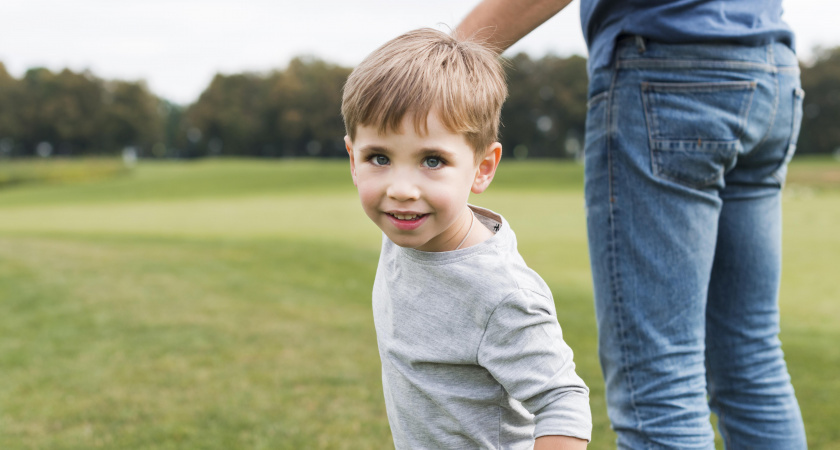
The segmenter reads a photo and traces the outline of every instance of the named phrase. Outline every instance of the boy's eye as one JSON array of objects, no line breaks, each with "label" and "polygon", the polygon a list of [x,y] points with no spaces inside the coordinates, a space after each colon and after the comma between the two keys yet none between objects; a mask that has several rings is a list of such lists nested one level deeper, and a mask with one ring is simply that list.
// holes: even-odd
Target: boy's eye
[{"label": "boy's eye", "polygon": [[371,159],[371,161],[375,164],[373,165],[382,166],[387,165],[389,162],[389,158],[383,155],[374,155]]},{"label": "boy's eye", "polygon": [[434,157],[429,157],[424,160],[424,165],[429,168],[438,168],[443,163],[441,159]]}]

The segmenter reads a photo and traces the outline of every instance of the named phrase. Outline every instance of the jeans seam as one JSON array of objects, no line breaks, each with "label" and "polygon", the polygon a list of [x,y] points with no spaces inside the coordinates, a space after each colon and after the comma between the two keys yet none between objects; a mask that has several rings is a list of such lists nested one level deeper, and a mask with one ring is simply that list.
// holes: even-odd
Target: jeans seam
[{"label": "jeans seam", "polygon": [[651,111],[649,116],[649,106],[647,97],[645,94],[646,83],[641,83],[641,96],[644,113],[648,126],[647,134],[649,143],[651,166],[652,173],[656,176],[661,176],[656,160],[654,138],[650,131],[652,126],[654,129],[658,129],[657,126],[655,113]]},{"label": "jeans seam", "polygon": [[[779,183],[780,187],[784,188],[786,181],[786,177],[782,176],[780,173],[783,167],[791,161],[796,150],[797,144],[793,143],[795,138],[799,138],[802,116],[797,117],[798,102],[804,96],[804,92],[800,86],[794,89],[793,109],[791,115],[791,129],[788,144],[785,150],[785,155],[783,161],[771,176]],[[781,88],[779,94],[781,97]]]},{"label": "jeans seam", "polygon": [[779,106],[780,98],[780,93],[779,78],[777,73],[773,78],[774,82],[774,92],[775,90],[773,108],[768,123],[770,124],[761,139],[750,151],[760,148],[761,146],[770,135],[774,127],[775,121]]},{"label": "jeans seam", "polygon": [[743,137],[747,130],[747,125],[749,118],[749,114],[751,110],[751,106],[754,95],[757,88],[758,83],[755,81],[751,81],[751,87],[749,97],[742,106],[742,111],[739,112],[741,119],[739,134],[737,137],[737,141],[741,141]]},{"label": "jeans seam", "polygon": [[625,330],[623,313],[620,304],[624,302],[619,288],[620,278],[617,261],[618,257],[615,218],[616,217],[614,183],[615,176],[614,171],[612,142],[616,133],[613,110],[615,94],[615,87],[619,72],[617,68],[614,72],[609,90],[610,94],[607,98],[607,161],[609,177],[609,198],[610,236],[610,257],[611,275],[610,280],[613,308],[615,313],[618,331],[618,339],[621,350],[621,357],[622,371],[628,384],[630,404],[635,418],[635,429],[641,430],[641,420],[635,398],[635,392],[633,380],[628,360],[628,350],[625,343]]},{"label": "jeans seam", "polygon": [[678,70],[687,69],[710,69],[743,70],[745,71],[758,70],[771,73],[777,73],[780,69],[772,64],[730,60],[699,59],[693,60],[681,60],[669,59],[665,60],[655,59],[624,59],[616,61],[616,68],[651,69],[674,69]]},{"label": "jeans seam", "polygon": [[601,101],[602,97],[606,98],[610,93],[607,91],[598,94],[590,98],[587,103],[587,110],[591,109],[594,104]]},{"label": "jeans seam", "polygon": [[756,89],[756,81],[735,81],[713,82],[649,82],[645,81],[641,83],[643,91],[650,91],[658,93],[686,93],[705,92],[716,93],[728,91],[750,89]]}]

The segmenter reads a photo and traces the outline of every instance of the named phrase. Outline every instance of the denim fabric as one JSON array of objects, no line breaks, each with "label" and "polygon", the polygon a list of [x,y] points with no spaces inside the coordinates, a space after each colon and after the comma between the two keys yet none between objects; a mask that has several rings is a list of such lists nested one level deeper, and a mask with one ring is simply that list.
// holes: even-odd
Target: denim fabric
[{"label": "denim fabric", "polygon": [[779,43],[756,47],[705,44],[672,45],[631,38],[618,42],[612,64],[591,74],[585,149],[587,222],[599,334],[599,354],[606,383],[608,412],[621,448],[714,448],[709,414],[716,413],[727,448],[798,449],[806,447],[804,428],[779,341],[778,290],[781,266],[781,191],[788,162],[795,151],[804,94],[800,87],[798,61],[790,48]]}]

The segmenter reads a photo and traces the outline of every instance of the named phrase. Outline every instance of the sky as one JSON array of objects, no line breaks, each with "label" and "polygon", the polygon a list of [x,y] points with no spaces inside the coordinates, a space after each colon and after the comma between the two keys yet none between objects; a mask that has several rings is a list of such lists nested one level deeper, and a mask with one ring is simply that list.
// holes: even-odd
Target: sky
[{"label": "sky", "polygon": [[[98,0],[0,0],[0,60],[14,77],[20,77],[30,67],[45,67],[56,71],[66,68],[76,71],[89,70],[99,77],[108,79],[145,80],[152,92],[179,104],[194,102],[216,73],[264,72],[282,68],[295,56],[310,55],[351,68],[382,43],[406,31],[421,27],[431,27],[449,31],[476,5],[477,0],[363,0],[349,1],[327,0]],[[815,46],[829,47],[840,46],[840,29],[836,25],[840,4],[837,0],[784,0],[785,19],[797,33],[797,50],[802,60],[811,60]],[[586,56],[586,49],[579,23],[578,1],[574,3],[509,49],[506,55],[525,51],[536,57],[551,53],[561,56],[576,54]]]}]

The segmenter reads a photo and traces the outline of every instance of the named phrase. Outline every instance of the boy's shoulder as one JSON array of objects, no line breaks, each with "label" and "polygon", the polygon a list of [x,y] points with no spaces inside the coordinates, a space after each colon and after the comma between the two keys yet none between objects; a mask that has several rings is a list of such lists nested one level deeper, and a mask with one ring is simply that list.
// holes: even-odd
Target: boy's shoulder
[{"label": "boy's shoulder", "polygon": [[[495,251],[481,256],[476,265],[486,282],[494,285],[493,289],[510,294],[518,293],[520,296],[529,294],[545,297],[551,301],[551,292],[547,285],[539,274],[528,266],[519,252],[517,238],[510,224],[499,214],[488,209],[472,206],[471,207],[479,220],[496,234],[491,240]],[[499,239],[493,243],[492,239]]]}]

